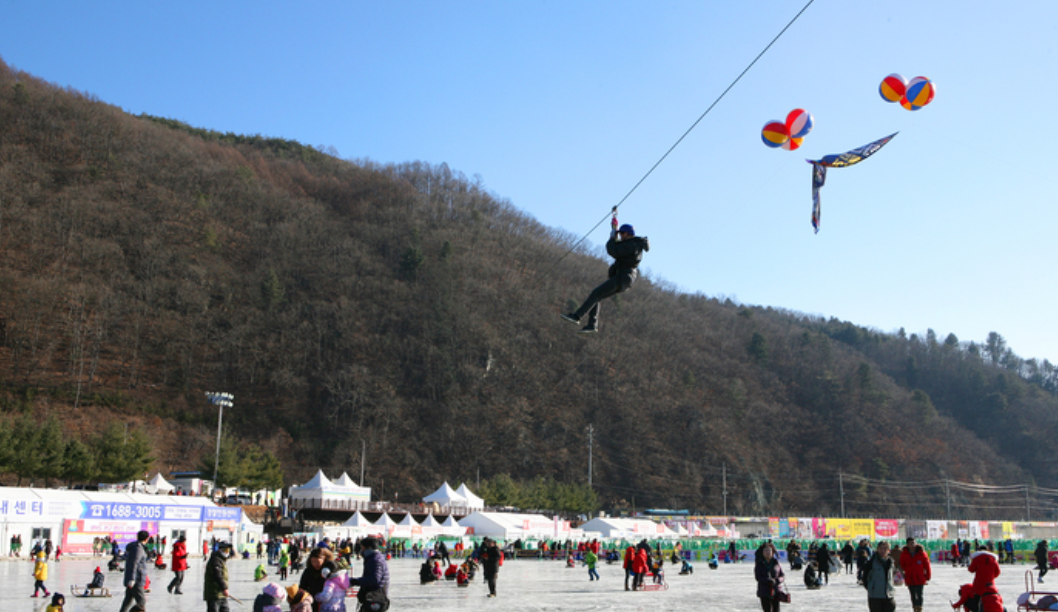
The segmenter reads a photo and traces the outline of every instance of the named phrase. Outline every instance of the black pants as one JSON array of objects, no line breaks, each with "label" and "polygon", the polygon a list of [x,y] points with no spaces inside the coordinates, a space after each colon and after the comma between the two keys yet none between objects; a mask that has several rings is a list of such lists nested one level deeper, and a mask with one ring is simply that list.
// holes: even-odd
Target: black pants
[{"label": "black pants", "polygon": [[168,591],[174,591],[179,592],[183,582],[184,578],[184,569],[179,571],[174,571],[174,577],[168,586]]},{"label": "black pants", "polygon": [[910,595],[913,608],[919,608],[923,607],[923,597],[924,585],[907,585]]},{"label": "black pants", "polygon": [[600,301],[611,297],[631,287],[635,278],[635,271],[622,271],[601,284],[593,290],[587,299],[574,314],[577,319],[583,318],[586,313],[588,317],[587,325],[593,327],[598,324],[599,306]]},{"label": "black pants", "polygon": [[824,583],[829,584],[829,563],[824,560],[824,563],[819,565],[819,572],[820,578]]},{"label": "black pants", "polygon": [[125,596],[120,609],[120,612],[128,612],[132,608],[134,604],[145,610],[146,608],[146,597],[144,587],[137,586],[132,588],[126,588]]},{"label": "black pants", "polygon": [[489,593],[496,596],[496,588],[497,572],[485,572],[485,578],[489,589]]},{"label": "black pants", "polygon": [[206,600],[207,608],[207,612],[229,612],[228,599],[222,599],[218,600]]},{"label": "black pants", "polygon": [[896,608],[895,600],[890,598],[869,598],[868,601],[869,612],[894,612]]},{"label": "black pants", "polygon": [[777,598],[771,597],[760,597],[762,612],[779,612],[780,606],[780,602]]},{"label": "black pants", "polygon": [[1039,571],[1038,578],[1042,578],[1049,570],[1047,562],[1046,561],[1038,564],[1037,568]]}]

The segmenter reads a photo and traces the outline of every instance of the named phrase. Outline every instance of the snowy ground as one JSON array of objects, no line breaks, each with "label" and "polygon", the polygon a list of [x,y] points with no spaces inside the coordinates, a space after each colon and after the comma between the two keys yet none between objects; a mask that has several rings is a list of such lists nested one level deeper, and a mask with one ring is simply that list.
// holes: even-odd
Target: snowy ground
[{"label": "snowy ground", "polygon": [[[750,563],[722,565],[715,572],[697,562],[693,576],[676,576],[676,566],[666,566],[670,590],[660,592],[624,592],[620,565],[600,564],[601,581],[589,582],[586,568],[567,569],[562,562],[531,560],[507,561],[500,571],[497,599],[486,599],[487,588],[479,576],[469,588],[458,588],[450,582],[426,586],[418,585],[418,561],[410,558],[390,561],[392,610],[427,610],[434,612],[473,610],[588,612],[594,610],[715,610],[723,612],[755,612],[760,610]],[[831,584],[818,591],[805,591],[800,572],[790,572],[784,564],[792,596],[791,611],[867,611],[865,592],[850,575],[832,575]],[[109,598],[80,599],[68,596],[70,585],[87,583],[98,560],[67,560],[49,563],[48,589],[67,594],[67,612],[118,611],[123,593],[118,573],[108,573],[107,584],[116,596]],[[148,612],[202,611],[206,608],[201,599],[204,561],[198,557],[186,575],[183,596],[168,595],[164,589],[172,572],[151,570],[152,589],[148,603]],[[32,564],[26,561],[0,562],[0,612],[43,611],[45,599],[29,599],[33,587]],[[955,600],[958,585],[971,581],[972,575],[963,568],[934,564],[934,579],[925,590],[926,612],[949,612],[948,599]],[[251,576],[258,561],[230,560],[231,593],[244,601],[246,605],[231,604],[232,611],[249,611],[263,583],[254,583]],[[998,584],[1008,610],[1015,611],[1017,596],[1025,590],[1024,575],[1027,565],[1004,565]],[[906,589],[897,589],[897,610],[910,612],[911,608]],[[1052,585],[1058,591],[1058,570]],[[349,600],[350,612],[355,611],[355,601]],[[359,575],[361,567],[357,562],[353,575]]]}]

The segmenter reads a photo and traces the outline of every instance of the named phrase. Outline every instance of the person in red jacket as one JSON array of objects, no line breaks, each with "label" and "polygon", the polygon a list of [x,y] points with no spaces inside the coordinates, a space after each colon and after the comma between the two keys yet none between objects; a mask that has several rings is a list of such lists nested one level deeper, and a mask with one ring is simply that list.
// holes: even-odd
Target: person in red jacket
[{"label": "person in red jacket", "polygon": [[174,579],[168,585],[167,589],[170,594],[182,594],[181,588],[184,577],[184,574],[188,567],[187,560],[188,555],[186,545],[186,537],[181,535],[172,548],[172,560],[171,567],[174,574]]},{"label": "person in red jacket", "polygon": [[625,571],[625,589],[626,591],[630,590],[629,581],[630,577],[634,576],[634,572],[633,568],[635,553],[635,548],[629,545],[624,552],[623,563],[623,568]]},{"label": "person in red jacket", "polygon": [[922,612],[923,606],[923,595],[924,587],[931,578],[931,567],[929,556],[924,550],[922,546],[916,543],[914,537],[907,537],[907,544],[899,558],[900,566],[904,574],[905,582],[910,594],[914,612]]},{"label": "person in red jacket", "polygon": [[634,556],[632,565],[634,577],[632,590],[640,590],[644,585],[645,576],[649,568],[649,563],[647,551],[643,548],[637,548]]},{"label": "person in red jacket", "polygon": [[972,554],[968,570],[975,575],[972,586],[974,595],[981,597],[980,612],[1004,612],[1002,599],[995,585],[995,580],[1001,573],[997,555],[982,549]]}]

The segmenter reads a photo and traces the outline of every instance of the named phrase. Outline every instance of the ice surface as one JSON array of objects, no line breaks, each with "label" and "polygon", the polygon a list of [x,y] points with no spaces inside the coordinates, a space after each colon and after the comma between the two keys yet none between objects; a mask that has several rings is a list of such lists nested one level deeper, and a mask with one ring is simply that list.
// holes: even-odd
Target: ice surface
[{"label": "ice surface", "polygon": [[[500,570],[497,599],[486,598],[487,588],[479,574],[470,588],[457,588],[453,581],[424,586],[417,584],[420,559],[390,560],[392,611],[415,610],[434,612],[463,612],[467,610],[588,612],[594,610],[703,610],[725,612],[758,612],[752,563],[721,565],[718,570],[710,571],[704,562],[695,562],[695,572],[688,576],[677,576],[678,565],[665,566],[670,590],[654,592],[625,592],[621,565],[599,563],[600,581],[589,581],[586,567],[566,568],[563,561],[508,560]],[[793,601],[783,608],[815,612],[867,611],[865,592],[850,575],[832,575],[830,585],[818,591],[805,591],[801,571],[793,572],[783,564]],[[70,597],[70,584],[82,585],[90,580],[93,568],[101,564],[105,571],[105,559],[66,559],[59,563],[49,562],[48,589],[67,594],[67,612],[104,611],[118,612],[123,593],[118,572],[107,573],[107,585],[115,595],[110,599]],[[206,605],[201,600],[204,562],[200,556],[192,559],[181,596],[170,595],[164,590],[173,573],[151,569],[152,592],[149,596],[148,612],[202,612]],[[40,612],[48,600],[28,598],[33,588],[32,562],[22,561],[0,562],[0,612]],[[933,563],[934,580],[925,588],[925,612],[950,612],[948,601],[956,599],[958,585],[971,582],[972,576],[965,568]],[[244,601],[244,605],[231,604],[232,611],[252,612],[252,602],[265,583],[253,583],[252,576],[258,560],[232,560],[228,563],[232,582],[231,593]],[[1007,609],[1014,612],[1018,595],[1025,591],[1024,574],[1029,565],[1003,565],[998,585]],[[910,612],[912,606],[906,589],[897,587],[897,610]],[[350,612],[355,611],[355,599],[346,601]],[[354,575],[360,575],[361,564],[355,563]],[[297,574],[283,584],[290,584],[297,580]],[[1058,591],[1058,570],[1053,581]]]}]

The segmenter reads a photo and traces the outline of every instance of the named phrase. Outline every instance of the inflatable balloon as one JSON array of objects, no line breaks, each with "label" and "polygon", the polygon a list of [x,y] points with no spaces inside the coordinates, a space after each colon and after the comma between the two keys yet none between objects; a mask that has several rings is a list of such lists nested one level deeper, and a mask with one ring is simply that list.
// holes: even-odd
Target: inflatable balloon
[{"label": "inflatable balloon", "polygon": [[785,124],[790,138],[803,138],[812,130],[814,123],[812,115],[807,111],[803,109],[795,109],[788,114]]},{"label": "inflatable balloon", "polygon": [[900,101],[907,89],[907,81],[902,75],[893,73],[884,78],[879,87],[879,92],[882,98],[887,102],[894,103]]},{"label": "inflatable balloon", "polygon": [[933,100],[935,93],[935,86],[928,78],[919,76],[913,79],[909,82],[904,95],[900,100],[901,105],[908,110],[918,110],[927,105]]},{"label": "inflatable balloon", "polygon": [[772,148],[777,148],[781,146],[789,140],[789,134],[784,123],[780,121],[775,120],[767,122],[762,131],[762,139],[765,145]]},{"label": "inflatable balloon", "polygon": [[792,151],[798,149],[802,145],[804,138],[791,138],[781,145],[781,148],[788,151]]}]

